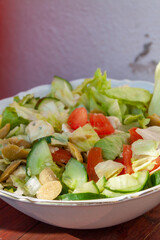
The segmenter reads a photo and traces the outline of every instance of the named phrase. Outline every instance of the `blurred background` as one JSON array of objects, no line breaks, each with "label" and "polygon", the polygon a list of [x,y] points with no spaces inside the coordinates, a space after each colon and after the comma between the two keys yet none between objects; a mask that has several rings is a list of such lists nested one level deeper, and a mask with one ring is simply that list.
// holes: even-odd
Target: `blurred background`
[{"label": "blurred background", "polygon": [[0,98],[10,96],[20,91],[28,89],[37,85],[50,83],[54,74],[58,75],[69,80],[92,76],[98,66],[103,70],[107,70],[108,77],[119,79],[129,78],[133,80],[137,79],[141,80],[154,81],[154,70],[156,65],[160,58],[160,22],[159,17],[160,1],[156,0],[152,1],[148,0],[143,1],[135,0],[103,0],[99,1],[95,0],[28,0],[0,0],[0,81],[1,85],[0,90]]}]

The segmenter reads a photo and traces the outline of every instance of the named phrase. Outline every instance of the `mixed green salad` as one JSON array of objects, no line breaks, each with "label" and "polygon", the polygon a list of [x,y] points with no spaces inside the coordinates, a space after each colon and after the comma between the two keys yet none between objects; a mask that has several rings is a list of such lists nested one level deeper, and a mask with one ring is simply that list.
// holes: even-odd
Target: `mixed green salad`
[{"label": "mixed green salad", "polygon": [[106,72],[102,73],[100,69],[97,70],[92,78],[85,79],[79,86],[73,89],[71,84],[66,80],[55,75],[51,84],[51,90],[49,94],[43,98],[34,96],[34,94],[28,94],[22,98],[14,97],[13,102],[3,110],[0,120],[0,189],[15,193],[15,194],[33,197],[40,199],[51,200],[85,200],[107,198],[111,198],[139,191],[160,184],[160,62],[155,70],[155,87],[153,93],[141,88],[135,88],[128,86],[123,86],[112,88],[111,83],[107,78]]}]

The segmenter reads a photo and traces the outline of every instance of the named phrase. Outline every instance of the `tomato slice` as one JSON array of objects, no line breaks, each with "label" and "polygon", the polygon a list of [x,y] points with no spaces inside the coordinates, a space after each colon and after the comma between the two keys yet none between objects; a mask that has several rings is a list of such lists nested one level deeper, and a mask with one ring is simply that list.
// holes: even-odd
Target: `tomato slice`
[{"label": "tomato slice", "polygon": [[132,157],[132,153],[131,146],[129,145],[123,145],[123,163],[125,166],[125,173],[131,174],[135,172],[133,170],[132,167],[131,159]]},{"label": "tomato slice", "polygon": [[77,108],[74,110],[73,111],[70,115],[67,122],[70,127],[75,130],[80,127],[83,127],[86,123],[87,125],[88,120],[88,116],[87,111],[84,107],[79,107],[81,108]]},{"label": "tomato slice", "polygon": [[[113,161],[118,162],[124,165],[124,162],[123,158],[118,158]],[[121,175],[125,174],[125,170],[126,171],[124,167],[121,172],[118,174]]]},{"label": "tomato slice", "polygon": [[53,153],[52,154],[53,161],[54,161],[60,164],[68,164],[66,163],[70,160],[71,156],[71,153],[68,151],[64,149],[60,149],[58,150]]},{"label": "tomato slice", "polygon": [[129,131],[130,135],[130,144],[131,144],[136,141],[140,139],[143,139],[141,135],[139,135],[136,131],[137,128],[135,126],[133,129],[132,127]]},{"label": "tomato slice", "polygon": [[98,114],[94,113],[90,113],[89,115],[89,119],[90,123],[94,128],[94,129],[100,137],[104,137],[105,135],[109,135],[113,133],[114,133],[115,130],[114,129],[112,125],[108,119],[102,114],[100,113]]},{"label": "tomato slice", "polygon": [[98,147],[93,147],[95,148],[91,148],[88,154],[87,163],[87,171],[89,179],[89,181],[92,180],[96,181],[94,182],[98,181],[98,177],[95,172],[94,167],[99,163],[103,161],[102,154],[102,149]]},{"label": "tomato slice", "polygon": [[159,170],[158,168],[160,167],[160,157],[159,157],[155,159],[155,165],[153,169],[149,171],[152,172],[156,170],[156,169]]}]

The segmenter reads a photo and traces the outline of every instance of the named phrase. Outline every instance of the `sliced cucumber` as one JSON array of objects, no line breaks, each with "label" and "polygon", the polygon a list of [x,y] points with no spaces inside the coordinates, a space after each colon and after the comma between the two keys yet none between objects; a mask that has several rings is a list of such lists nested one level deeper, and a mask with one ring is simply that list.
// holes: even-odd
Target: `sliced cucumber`
[{"label": "sliced cucumber", "polygon": [[99,199],[106,198],[106,196],[102,194],[90,193],[67,193],[69,194],[64,194],[59,196],[58,199],[61,200],[67,201],[72,200],[88,200]]},{"label": "sliced cucumber", "polygon": [[85,168],[83,164],[72,158],[71,158],[67,164],[65,168],[65,170],[62,175],[62,182],[71,189],[74,190],[76,188],[80,187],[83,183],[87,182],[87,173]]},{"label": "sliced cucumber", "polygon": [[56,103],[60,100],[53,98],[49,97],[45,97],[41,99],[40,99],[36,105],[36,107],[34,107],[40,111],[40,112],[48,114],[47,113],[49,112],[54,113],[56,112],[57,114],[58,110]]},{"label": "sliced cucumber", "polygon": [[65,82],[70,90],[72,91],[73,90],[72,86],[68,80],[67,82],[67,80],[55,75],[53,79],[54,82],[58,83],[58,84],[63,86],[64,81]]},{"label": "sliced cucumber", "polygon": [[83,184],[77,188],[75,189],[73,193],[84,193],[88,192],[93,193],[97,193],[98,195],[99,191],[99,190],[95,182],[94,181],[90,181],[88,182],[87,182]]},{"label": "sliced cucumber", "polygon": [[98,188],[100,193],[104,190],[106,182],[108,181],[106,179],[103,175],[97,182],[96,184]]},{"label": "sliced cucumber", "polygon": [[112,198],[122,196],[127,194],[125,193],[114,192],[107,189],[104,189],[104,191],[102,191],[102,194],[106,196],[108,198]]},{"label": "sliced cucumber", "polygon": [[58,99],[66,105],[64,106],[70,107],[75,105],[75,101],[72,91],[72,87],[70,83],[64,79],[63,79],[59,77],[55,76],[52,82],[51,87],[51,92],[49,96],[53,97]]},{"label": "sliced cucumber", "polygon": [[105,185],[105,189],[106,188],[110,190],[115,192],[119,192],[126,193],[135,192],[139,191],[143,189],[149,177],[149,172],[147,171],[140,171],[142,172],[137,172],[130,175],[128,174],[121,175],[116,177],[113,177],[108,180]]},{"label": "sliced cucumber", "polygon": [[160,183],[160,170],[159,170],[155,172],[150,176],[150,179],[153,187],[154,186],[159,185]]},{"label": "sliced cucumber", "polygon": [[42,139],[42,140],[35,143],[27,158],[26,171],[28,176],[34,176],[39,174],[45,167],[49,167],[53,166],[53,162],[51,153],[47,143],[45,139]]}]

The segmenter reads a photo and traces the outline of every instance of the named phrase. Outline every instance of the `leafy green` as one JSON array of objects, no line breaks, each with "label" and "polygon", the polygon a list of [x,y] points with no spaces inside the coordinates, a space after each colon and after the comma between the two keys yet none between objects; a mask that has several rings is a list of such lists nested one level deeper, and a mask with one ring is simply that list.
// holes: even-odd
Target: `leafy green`
[{"label": "leafy green", "polygon": [[111,177],[116,176],[121,172],[124,167],[124,165],[120,163],[116,162],[112,160],[107,160],[109,161],[105,161],[98,163],[95,167],[95,171],[98,177],[100,178],[104,176],[107,179]]},{"label": "leafy green", "polygon": [[15,127],[20,125],[21,124],[25,124],[25,125],[29,123],[29,120],[25,119],[17,114],[14,108],[8,107],[6,107],[2,114],[2,118],[1,127],[5,126],[8,123],[10,123],[11,129],[15,128]]},{"label": "leafy green", "polygon": [[160,62],[159,62],[156,68],[155,73],[155,79],[154,90],[152,98],[149,106],[148,113],[150,115],[154,114],[154,113],[160,116]]},{"label": "leafy green", "polygon": [[37,110],[24,107],[25,106],[21,106],[16,102],[14,102],[9,105],[11,106],[9,107],[14,108],[14,109],[17,114],[19,118],[20,117],[29,121],[36,120],[43,120],[45,119]]},{"label": "leafy green", "polygon": [[69,137],[70,142],[71,142],[77,147],[79,151],[87,151],[91,149],[99,139],[99,137],[90,124],[87,124],[82,127],[80,127],[73,132]]},{"label": "leafy green", "polygon": [[96,141],[95,147],[100,147],[102,150],[103,159],[106,160],[113,160],[121,154],[123,148],[123,144],[124,144],[128,143],[129,135],[129,133],[116,133],[118,134],[113,134],[106,137],[102,139],[100,139],[97,143]]},{"label": "leafy green", "polygon": [[152,170],[155,164],[155,161],[154,161],[160,154],[159,143],[160,143],[159,141],[151,140],[147,140],[139,139],[132,144],[132,167],[134,171],[135,172],[143,170]]},{"label": "leafy green", "polygon": [[113,98],[121,100],[127,103],[132,103],[130,104],[136,103],[135,105],[139,103],[141,103],[145,105],[146,106],[149,102],[151,98],[151,93],[148,91],[144,89],[140,88],[135,88],[127,86],[121,86],[123,87],[118,87],[110,89],[107,90],[106,93],[107,96]]}]

